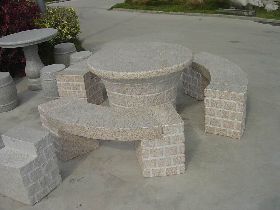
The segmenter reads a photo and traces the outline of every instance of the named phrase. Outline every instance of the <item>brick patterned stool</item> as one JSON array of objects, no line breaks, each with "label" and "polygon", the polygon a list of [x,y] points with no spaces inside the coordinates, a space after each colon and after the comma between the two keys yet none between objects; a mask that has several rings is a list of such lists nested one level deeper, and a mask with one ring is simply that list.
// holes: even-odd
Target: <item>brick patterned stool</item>
[{"label": "brick patterned stool", "polygon": [[59,173],[59,169],[56,156],[54,153],[54,149],[51,137],[49,133],[19,126],[17,126],[3,134],[2,137],[5,147],[0,150],[0,193],[1,193],[25,204],[33,205],[38,202],[58,186],[61,182],[61,177]]},{"label": "brick patterned stool", "polygon": [[205,112],[205,132],[240,139],[243,133],[245,128],[246,111],[247,91],[248,82],[245,73],[235,64],[221,57],[207,53],[199,53],[194,56],[194,61],[191,67],[187,68],[183,73],[183,89],[185,93],[199,100],[204,98]]},{"label": "brick patterned stool", "polygon": [[59,95],[61,97],[63,97],[71,95],[83,99],[88,102],[99,105],[104,101],[103,96],[103,91],[102,87],[103,87],[101,80],[95,75],[87,70],[86,60],[75,64],[58,73],[57,73],[56,77]]}]

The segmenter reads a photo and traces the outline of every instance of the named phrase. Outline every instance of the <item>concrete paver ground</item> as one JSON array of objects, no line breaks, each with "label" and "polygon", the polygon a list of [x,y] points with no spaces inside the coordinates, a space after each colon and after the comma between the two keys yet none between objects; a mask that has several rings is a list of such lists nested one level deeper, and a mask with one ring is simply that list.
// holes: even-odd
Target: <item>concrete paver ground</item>
[{"label": "concrete paver ground", "polygon": [[[117,210],[144,209],[179,210],[183,209],[194,210],[275,210],[280,209],[280,96],[280,27],[260,24],[251,21],[217,18],[135,13],[137,12],[106,11],[107,9],[120,0],[75,0],[57,4],[76,8],[80,19],[82,32],[80,36],[86,49],[94,52],[104,44],[111,41],[120,40],[128,42],[149,41],[159,41],[180,44],[189,48],[195,53],[204,51],[224,57],[238,64],[247,74],[249,83],[247,107],[247,119],[245,132],[242,138],[238,140],[204,133],[204,111],[203,102],[199,102],[183,94],[179,85],[177,109],[185,123],[186,149],[186,174],[160,178],[142,178],[132,142],[118,142],[102,141],[99,149],[69,162],[60,162],[63,183],[39,203],[32,207],[17,202],[0,194],[0,210],[11,210],[20,209],[24,210],[49,209],[70,210],[75,209],[112,209]],[[41,91],[33,92],[27,90],[26,78],[16,80],[20,101],[20,106],[9,112],[0,114],[0,135],[13,126],[19,124],[41,129],[37,105],[46,102]]]}]

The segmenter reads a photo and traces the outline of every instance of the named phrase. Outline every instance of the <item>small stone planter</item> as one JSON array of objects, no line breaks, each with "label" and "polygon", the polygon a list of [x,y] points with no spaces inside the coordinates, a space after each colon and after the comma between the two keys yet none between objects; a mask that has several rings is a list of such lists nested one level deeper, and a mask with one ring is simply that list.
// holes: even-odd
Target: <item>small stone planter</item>
[{"label": "small stone planter", "polygon": [[54,55],[55,63],[58,64],[63,64],[67,67],[71,66],[70,65],[70,55],[76,52],[76,49],[74,44],[72,43],[63,43],[55,45],[54,50]]},{"label": "small stone planter", "polygon": [[5,112],[14,109],[18,104],[18,100],[17,91],[16,87],[12,78],[8,72],[0,72],[0,113],[3,112]]},{"label": "small stone planter", "polygon": [[70,55],[70,65],[72,65],[76,63],[78,63],[87,59],[92,55],[92,52],[88,51],[80,51],[82,52],[77,52]]},{"label": "small stone planter", "polygon": [[58,87],[57,89],[56,73],[61,71],[65,69],[65,65],[61,64],[55,64],[44,67],[41,71],[41,77],[42,89],[46,98],[54,99],[59,98]]}]

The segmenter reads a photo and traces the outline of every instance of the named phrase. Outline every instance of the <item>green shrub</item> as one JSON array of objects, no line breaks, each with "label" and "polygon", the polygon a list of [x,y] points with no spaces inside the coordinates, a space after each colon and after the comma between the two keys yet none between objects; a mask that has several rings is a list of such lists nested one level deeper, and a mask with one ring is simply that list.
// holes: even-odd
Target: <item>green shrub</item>
[{"label": "green shrub", "polygon": [[77,37],[80,32],[80,26],[77,14],[73,8],[61,7],[47,7],[45,15],[35,21],[37,25],[43,28],[54,28],[58,30],[57,35],[52,39],[46,42],[44,42],[38,45],[39,49],[39,54],[42,60],[45,65],[49,65],[54,63],[54,45],[65,42],[71,42],[75,44],[78,51],[81,47],[81,43]]},{"label": "green shrub", "polygon": [[69,40],[77,38],[78,33],[80,33],[80,26],[77,14],[73,8],[61,7],[47,7],[47,10],[45,15],[41,18],[37,20],[37,24],[41,26],[43,28],[54,28],[58,30],[56,37],[55,37],[49,41],[49,44],[53,46],[53,45],[61,43],[71,41]]}]

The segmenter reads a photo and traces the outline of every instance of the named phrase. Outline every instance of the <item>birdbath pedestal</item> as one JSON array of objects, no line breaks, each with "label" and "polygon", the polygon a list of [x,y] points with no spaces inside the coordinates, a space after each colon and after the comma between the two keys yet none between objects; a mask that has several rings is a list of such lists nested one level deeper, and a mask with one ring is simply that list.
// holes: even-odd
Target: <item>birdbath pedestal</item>
[{"label": "birdbath pedestal", "polygon": [[28,90],[40,90],[41,88],[40,75],[40,71],[44,66],[38,54],[38,48],[37,44],[47,41],[54,37],[57,33],[57,30],[52,28],[43,28],[41,29],[36,29],[24,31],[17,33],[8,35],[0,38],[0,47],[5,48],[14,48],[23,47],[24,54],[26,59],[26,66],[25,71],[28,78]]}]

